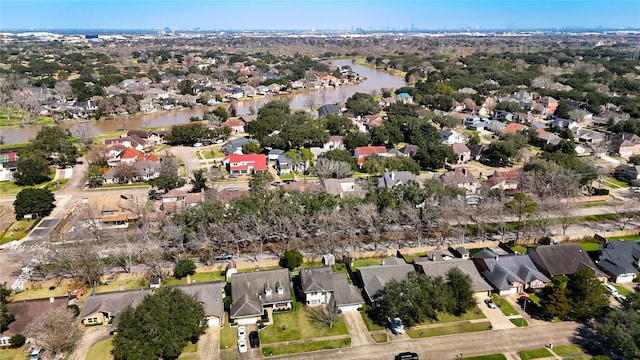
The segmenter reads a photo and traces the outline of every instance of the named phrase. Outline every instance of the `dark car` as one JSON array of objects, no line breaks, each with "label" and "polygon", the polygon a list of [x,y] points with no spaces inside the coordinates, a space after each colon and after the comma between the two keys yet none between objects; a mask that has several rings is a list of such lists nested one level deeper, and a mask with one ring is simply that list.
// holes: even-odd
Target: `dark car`
[{"label": "dark car", "polygon": [[419,360],[418,354],[413,352],[403,352],[395,356],[395,360]]},{"label": "dark car", "polygon": [[223,253],[215,257],[216,260],[231,260],[233,258],[233,254],[229,253]]},{"label": "dark car", "polygon": [[260,347],[260,343],[259,336],[257,331],[253,331],[249,333],[249,337],[250,347],[252,348],[256,348]]}]

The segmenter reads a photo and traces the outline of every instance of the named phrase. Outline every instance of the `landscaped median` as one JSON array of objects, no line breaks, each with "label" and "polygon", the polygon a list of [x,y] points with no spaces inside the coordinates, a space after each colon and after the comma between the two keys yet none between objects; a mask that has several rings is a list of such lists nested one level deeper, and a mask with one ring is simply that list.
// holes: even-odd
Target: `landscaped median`
[{"label": "landscaped median", "polygon": [[344,347],[350,347],[351,343],[351,337],[346,337],[341,339],[303,342],[299,343],[284,345],[279,344],[271,346],[262,346],[262,352],[264,356],[274,356],[309,352],[313,351],[337,349]]}]

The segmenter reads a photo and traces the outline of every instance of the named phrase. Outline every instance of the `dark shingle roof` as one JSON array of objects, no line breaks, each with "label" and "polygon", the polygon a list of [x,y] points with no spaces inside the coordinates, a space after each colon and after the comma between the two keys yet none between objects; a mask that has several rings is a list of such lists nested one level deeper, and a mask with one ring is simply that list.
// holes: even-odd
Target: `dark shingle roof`
[{"label": "dark shingle roof", "polygon": [[141,303],[146,296],[152,294],[153,289],[145,288],[146,289],[112,292],[92,295],[87,297],[84,301],[81,319],[96,312],[106,312],[111,314],[111,316],[115,316],[112,327],[116,325],[119,320],[119,314],[129,306],[134,307]]},{"label": "dark shingle roof", "polygon": [[342,306],[359,304],[363,304],[364,300],[359,289],[356,286],[348,284],[347,279],[345,274],[339,272],[332,274],[333,286],[335,300],[337,306]]},{"label": "dark shingle roof", "polygon": [[221,318],[224,314],[224,307],[222,295],[224,287],[224,283],[220,281],[216,282],[197,283],[185,285],[175,286],[175,288],[179,289],[187,294],[192,296],[198,302],[202,303],[205,312],[205,316],[215,316]]},{"label": "dark shingle roof", "polygon": [[603,274],[596,269],[595,265],[585,250],[577,244],[559,244],[557,245],[546,245],[528,249],[528,253],[532,253],[531,258],[538,266],[552,276],[559,275],[567,275],[572,274],[585,267],[592,269],[598,276]]},{"label": "dark shingle roof", "polygon": [[448,271],[453,268],[458,268],[463,273],[469,275],[473,291],[478,292],[492,290],[492,288],[481,276],[474,264],[471,260],[456,259],[444,261],[431,261],[425,258],[420,258],[418,259],[414,259],[415,266],[425,274],[431,276],[439,276],[445,278]]},{"label": "dark shingle roof", "polygon": [[551,280],[539,271],[531,259],[528,255],[508,255],[510,256],[489,257],[477,257],[483,261],[487,270],[483,271],[482,274],[489,283],[495,288],[499,290],[507,290],[513,287],[513,282],[529,283],[535,280],[540,280],[544,282],[550,282]]},{"label": "dark shingle roof", "polygon": [[385,265],[378,265],[361,267],[357,269],[357,271],[362,282],[365,292],[370,300],[374,300],[377,295],[383,288],[386,283],[392,279],[401,280],[407,278],[408,274],[414,271],[414,267],[405,263],[402,259],[396,258],[391,258],[389,259],[385,259]]},{"label": "dark shingle roof", "polygon": [[[231,318],[258,316],[263,315],[263,305],[291,301],[292,299],[290,286],[289,273],[288,269],[278,269],[276,270],[259,271],[244,273],[238,273],[233,275],[231,289],[232,301],[230,313]],[[266,295],[267,289],[271,289],[271,295]],[[279,288],[283,294],[277,293]]]},{"label": "dark shingle roof", "polygon": [[640,245],[633,241],[613,241],[605,244],[600,251],[598,267],[600,267],[608,273],[615,276],[626,274],[638,273],[638,270],[632,265],[640,260]]},{"label": "dark shingle roof", "polygon": [[300,274],[302,286],[303,293],[311,292],[320,291],[329,291],[333,290],[333,285],[331,273],[331,269],[328,267],[314,267],[312,268],[304,268],[300,270]]},{"label": "dark shingle roof", "polygon": [[324,116],[332,114],[340,114],[341,112],[339,107],[335,105],[331,104],[327,104],[318,108],[318,115],[320,116]]}]

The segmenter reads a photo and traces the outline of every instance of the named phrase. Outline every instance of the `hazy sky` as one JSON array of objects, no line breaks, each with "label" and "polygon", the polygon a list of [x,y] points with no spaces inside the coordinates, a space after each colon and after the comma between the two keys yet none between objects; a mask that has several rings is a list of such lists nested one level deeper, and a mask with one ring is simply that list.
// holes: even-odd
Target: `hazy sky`
[{"label": "hazy sky", "polygon": [[181,29],[238,29],[333,30],[401,28],[411,28],[431,30],[486,29],[529,29],[533,28],[600,27],[611,28],[640,27],[640,0],[607,1],[603,0],[566,0],[562,1],[544,0],[423,0],[401,1],[379,0],[300,0],[296,1],[264,0],[186,0],[77,0],[73,1],[43,0],[0,0],[0,29],[158,29],[166,27]]}]

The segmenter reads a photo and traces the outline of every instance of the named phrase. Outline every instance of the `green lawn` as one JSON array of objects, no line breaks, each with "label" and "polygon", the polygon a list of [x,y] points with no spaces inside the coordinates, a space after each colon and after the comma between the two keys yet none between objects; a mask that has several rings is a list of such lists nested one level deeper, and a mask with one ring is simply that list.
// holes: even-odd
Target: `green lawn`
[{"label": "green lawn", "polygon": [[583,352],[582,348],[578,345],[574,344],[569,344],[571,345],[559,346],[554,346],[553,351],[554,352],[558,355],[562,356],[563,355],[568,355],[579,354],[583,353]]},{"label": "green lawn", "polygon": [[354,260],[354,268],[365,267],[363,266],[381,265],[382,258],[367,258],[365,259],[358,259]]},{"label": "green lawn", "polygon": [[[18,221],[13,222],[6,230],[4,233],[0,233],[1,235],[0,240],[0,244],[2,244],[15,240],[21,239],[26,236],[29,231],[35,226],[37,220],[34,219],[30,220],[23,219]],[[4,228],[0,230],[5,230]]]},{"label": "green lawn", "polygon": [[376,323],[369,315],[369,311],[368,306],[365,305],[362,311],[359,311],[359,312],[363,319],[368,330],[371,331],[382,330],[385,328],[384,327]]},{"label": "green lawn", "polygon": [[466,357],[462,359],[466,360],[506,360],[506,357],[502,354],[492,354],[494,355],[490,355],[471,357]]},{"label": "green lawn", "polygon": [[[216,271],[212,272],[205,272],[197,273],[191,276],[191,280],[198,283],[203,282],[220,281],[224,281],[225,278],[223,273],[220,271]],[[165,285],[170,286],[187,284],[187,280],[186,277],[181,279],[176,279],[172,277],[165,280]]]},{"label": "green lawn", "polygon": [[378,334],[371,334],[371,335],[373,339],[376,343],[385,343],[388,341],[386,333],[382,333]]},{"label": "green lawn", "polygon": [[182,354],[185,354],[196,353],[198,349],[198,344],[196,343],[189,342],[185,347],[182,352]]},{"label": "green lawn", "polygon": [[120,285],[122,282],[123,290],[142,289],[148,289],[149,285],[148,279],[144,278],[137,278],[117,279],[110,281],[108,285],[101,285],[96,288],[96,293],[102,293],[120,291]]},{"label": "green lawn", "polygon": [[491,323],[487,321],[488,322],[461,324],[441,327],[437,327],[420,329],[411,329],[406,331],[407,334],[411,339],[430,337],[448,335],[464,333],[490,330]]},{"label": "green lawn", "polygon": [[478,306],[473,306],[475,307],[459,316],[444,312],[438,312],[438,321],[430,319],[418,325],[436,324],[473,320],[486,318]]},{"label": "green lawn", "polygon": [[539,349],[529,350],[525,351],[521,351],[518,353],[521,359],[524,360],[535,359],[540,358],[551,357],[552,355],[548,349],[546,348],[541,348]]},{"label": "green lawn", "polygon": [[[220,349],[232,349],[236,347],[237,341],[237,328],[231,327],[227,321],[225,321],[225,325],[220,332]],[[227,315],[225,312],[225,320],[226,320]]]},{"label": "green lawn", "polygon": [[612,177],[604,177],[603,179],[605,184],[613,188],[628,188],[629,184],[626,182],[617,179]]},{"label": "green lawn", "polygon": [[283,345],[275,347],[262,347],[262,352],[265,357],[300,353],[323,350],[335,349],[345,347],[349,347],[351,343],[351,338],[345,338],[345,339],[322,341],[288,345]]},{"label": "green lawn", "polygon": [[342,316],[339,316],[331,329],[326,326],[322,327],[311,322],[307,313],[310,309],[304,308],[297,302],[294,310],[286,312],[277,312],[273,314],[274,324],[269,326],[261,331],[260,336],[261,343],[268,344],[286,341],[347,334],[349,334]]},{"label": "green lawn", "polygon": [[495,294],[492,297],[494,301],[505,315],[509,316],[510,315],[517,315],[518,313],[511,305],[507,300]]},{"label": "green lawn", "polygon": [[20,347],[22,348],[12,349],[4,348],[0,349],[0,360],[26,360],[28,357],[29,353],[23,351],[24,347]]},{"label": "green lawn", "polygon": [[519,318],[517,319],[509,319],[510,321],[511,322],[518,327],[524,327],[528,326],[528,322],[523,318]]},{"label": "green lawn", "polygon": [[224,156],[224,152],[223,154],[220,150],[214,149],[210,149],[212,150],[202,150],[197,153],[199,153],[199,157],[203,159],[208,160],[225,157]]},{"label": "green lawn", "polygon": [[630,293],[631,292],[624,287],[613,283],[610,283],[610,285],[614,286],[618,291],[619,294],[624,296],[628,296]]},{"label": "green lawn", "polygon": [[87,359],[98,360],[112,360],[113,358],[111,351],[113,349],[112,338],[110,338],[101,341],[93,345],[90,349],[87,355]]},{"label": "green lawn", "polygon": [[582,247],[585,251],[596,251],[600,249],[600,243],[585,242],[578,243],[578,245]]},{"label": "green lawn", "polygon": [[609,237],[608,239],[609,241],[622,240],[636,241],[640,241],[640,235],[629,235],[627,236],[623,236]]}]

